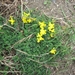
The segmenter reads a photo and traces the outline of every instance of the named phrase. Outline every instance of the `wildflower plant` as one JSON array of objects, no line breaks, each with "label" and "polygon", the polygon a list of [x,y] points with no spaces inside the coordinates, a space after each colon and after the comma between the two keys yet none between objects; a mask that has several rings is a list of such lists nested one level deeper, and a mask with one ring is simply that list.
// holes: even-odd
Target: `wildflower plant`
[{"label": "wildflower plant", "polygon": [[[0,26],[0,49],[1,53],[4,51],[8,52],[8,55],[7,56],[11,54],[11,52],[13,52],[12,59],[13,63],[16,63],[13,65],[15,65],[14,69],[11,70],[14,70],[21,71],[21,74],[26,75],[50,75],[50,69],[45,66],[45,64],[46,64],[50,65],[51,63],[52,62],[56,60],[54,59],[61,58],[66,54],[67,54],[67,51],[69,48],[66,43],[64,46],[62,40],[63,39],[63,35],[66,35],[66,32],[65,34],[63,29],[62,31],[62,27],[58,24],[53,19],[46,16],[45,15],[37,14],[34,12],[25,12],[24,11],[23,16],[20,16],[15,18],[14,16],[10,16],[8,22],[7,20],[7,24],[6,25],[4,21],[2,24],[2,26]],[[3,58],[1,55],[2,59],[0,60],[3,60]],[[4,19],[2,18],[1,18],[2,20]],[[7,70],[9,70],[8,67]],[[14,53],[15,51],[15,55]],[[48,72],[47,70],[48,68]],[[10,60],[9,61],[10,63]]]},{"label": "wildflower plant", "polygon": [[36,19],[30,17],[30,13],[28,13],[24,12],[22,18],[23,23],[30,23]]},{"label": "wildflower plant", "polygon": [[13,16],[10,16],[10,19],[8,20],[12,26],[15,22],[15,19],[14,21]]}]

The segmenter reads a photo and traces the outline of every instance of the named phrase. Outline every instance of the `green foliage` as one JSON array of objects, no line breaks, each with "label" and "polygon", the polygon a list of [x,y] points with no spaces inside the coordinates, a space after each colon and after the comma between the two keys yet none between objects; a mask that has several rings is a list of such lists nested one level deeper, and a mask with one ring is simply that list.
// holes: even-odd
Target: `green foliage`
[{"label": "green foliage", "polygon": [[[41,15],[40,13],[40,15],[36,13],[36,11],[32,12],[30,12],[30,17],[35,18],[37,19],[29,23],[23,23],[21,17],[21,16],[16,17],[14,18],[15,22],[14,25],[12,25],[8,22],[5,26],[4,23],[3,17],[0,16],[1,25],[3,25],[3,26],[0,31],[0,53],[4,51],[8,51],[10,56],[10,52],[13,51],[17,52],[15,53],[12,59],[12,60],[15,64],[15,65],[14,69],[18,71],[22,71],[20,72],[24,75],[50,75],[51,72],[49,67],[48,65],[48,69],[45,65],[46,64],[51,65],[49,64],[59,58],[63,58],[70,50],[69,45],[68,47],[69,41],[69,37],[71,40],[70,36],[72,31],[67,29],[67,27],[64,31],[61,26],[55,22],[54,23],[52,18],[49,18],[43,14]],[[45,40],[42,41],[38,43],[37,41],[37,37],[36,37],[38,32],[40,31],[39,22],[40,20],[40,22],[44,21],[45,22],[47,26],[46,27],[47,33],[44,37]],[[55,24],[55,36],[51,38],[49,34],[48,27],[48,23],[50,22],[54,24]],[[56,53],[55,54],[51,54],[50,52],[52,48],[55,48],[56,49]],[[0,60],[4,59],[3,58],[3,56],[0,56]],[[73,36],[75,36],[74,34]]]},{"label": "green foliage", "polygon": [[48,5],[51,4],[51,0],[45,0],[44,3],[44,5],[50,6]]}]

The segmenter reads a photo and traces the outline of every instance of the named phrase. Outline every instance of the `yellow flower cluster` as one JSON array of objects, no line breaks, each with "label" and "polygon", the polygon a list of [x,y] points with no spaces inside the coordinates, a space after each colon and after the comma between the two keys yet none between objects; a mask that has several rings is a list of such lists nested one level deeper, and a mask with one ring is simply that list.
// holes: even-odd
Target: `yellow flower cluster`
[{"label": "yellow flower cluster", "polygon": [[55,54],[56,53],[56,49],[54,48],[51,50],[50,51],[51,54]]},{"label": "yellow flower cluster", "polygon": [[46,33],[45,26],[46,26],[45,22],[39,22],[40,30],[40,31],[37,35],[37,41],[38,43],[43,40],[44,40],[43,35],[47,34]]},{"label": "yellow flower cluster", "polygon": [[50,32],[50,36],[53,37],[54,37],[55,30],[54,25],[54,23],[49,22],[48,29]]},{"label": "yellow flower cluster", "polygon": [[[35,19],[35,18],[30,17],[30,13],[28,13],[24,12],[22,18],[22,22],[25,23],[30,23],[36,20]],[[14,26],[15,21],[13,17],[14,16],[10,16],[10,19],[8,20],[12,26],[13,24]]]},{"label": "yellow flower cluster", "polygon": [[15,22],[15,21],[13,17],[14,16],[10,16],[10,19],[8,20],[12,26]]},{"label": "yellow flower cluster", "polygon": [[30,15],[30,13],[28,13],[24,12],[22,18],[23,23],[30,23],[35,20],[35,18],[31,18]]},{"label": "yellow flower cluster", "polygon": [[39,25],[41,29],[45,29],[43,28],[46,27],[46,25],[44,21],[43,22],[39,22]]},{"label": "yellow flower cluster", "polygon": [[[40,31],[37,35],[37,41],[38,43],[43,40],[44,40],[43,35],[45,35],[47,31],[45,29],[46,25],[47,26],[44,21],[43,22],[39,22]],[[48,30],[50,33],[50,37],[54,37],[55,31],[54,23],[49,22],[48,26]]]}]

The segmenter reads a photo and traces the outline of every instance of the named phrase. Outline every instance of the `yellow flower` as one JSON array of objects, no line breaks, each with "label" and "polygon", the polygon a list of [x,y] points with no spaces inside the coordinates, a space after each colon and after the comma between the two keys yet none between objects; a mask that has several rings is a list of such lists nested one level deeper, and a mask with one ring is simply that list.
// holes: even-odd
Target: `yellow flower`
[{"label": "yellow flower", "polygon": [[41,37],[40,32],[39,34],[38,32],[37,37]]},{"label": "yellow flower", "polygon": [[39,34],[41,33],[38,33],[37,36],[37,41],[38,43],[43,40],[45,39]]},{"label": "yellow flower", "polygon": [[30,15],[30,13],[28,13],[24,12],[22,18],[23,23],[30,23],[35,20],[35,18],[31,18]]},{"label": "yellow flower", "polygon": [[31,18],[27,18],[23,16],[22,19],[23,23],[30,23],[35,20]]},{"label": "yellow flower", "polygon": [[34,21],[37,19],[35,18],[30,18]]},{"label": "yellow flower", "polygon": [[12,25],[15,23],[15,19],[14,21],[13,16],[10,16],[10,19],[8,20],[11,24]]},{"label": "yellow flower", "polygon": [[27,23],[27,19],[24,17],[22,17],[22,19],[23,23]]},{"label": "yellow flower", "polygon": [[44,38],[40,36],[40,37],[37,38],[37,42],[39,43],[40,41],[44,40]]},{"label": "yellow flower", "polygon": [[55,54],[56,53],[56,49],[54,47],[50,52],[51,54]]},{"label": "yellow flower", "polygon": [[48,27],[48,30],[51,32],[55,32],[55,29],[50,27]]},{"label": "yellow flower", "polygon": [[27,19],[27,22],[30,23],[32,22],[32,19],[28,18],[30,19]]},{"label": "yellow flower", "polygon": [[40,28],[44,28],[46,25],[44,21],[43,22],[39,22]]},{"label": "yellow flower", "polygon": [[22,18],[23,23],[30,23],[31,21],[31,20],[27,18],[30,16],[30,13],[28,13],[24,12]]},{"label": "yellow flower", "polygon": [[0,30],[1,30],[3,26],[0,26]]},{"label": "yellow flower", "polygon": [[23,15],[23,16],[27,18],[28,17],[30,16],[30,13],[28,13],[24,12]]},{"label": "yellow flower", "polygon": [[52,28],[54,28],[54,23],[49,22],[49,26]]},{"label": "yellow flower", "polygon": [[54,25],[54,23],[53,25],[50,21],[48,27],[48,29],[49,31],[54,32],[55,32]]},{"label": "yellow flower", "polygon": [[41,29],[40,32],[40,34],[41,36],[46,34],[46,30],[45,29]]}]

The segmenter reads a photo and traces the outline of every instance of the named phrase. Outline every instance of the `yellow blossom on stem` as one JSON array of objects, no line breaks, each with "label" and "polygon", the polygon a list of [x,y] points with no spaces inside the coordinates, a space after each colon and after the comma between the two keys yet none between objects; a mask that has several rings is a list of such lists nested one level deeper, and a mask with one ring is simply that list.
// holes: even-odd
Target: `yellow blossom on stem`
[{"label": "yellow blossom on stem", "polygon": [[49,22],[49,24],[48,25],[52,28],[54,28],[54,23]]},{"label": "yellow blossom on stem", "polygon": [[55,32],[55,29],[50,27],[48,27],[48,30],[51,32]]},{"label": "yellow blossom on stem", "polygon": [[28,13],[24,12],[23,15],[23,16],[27,17],[26,18],[30,16],[30,13]]},{"label": "yellow blossom on stem", "polygon": [[52,54],[56,54],[56,49],[54,47],[51,51],[50,49],[50,53]]},{"label": "yellow blossom on stem", "polygon": [[22,19],[23,23],[27,23],[27,19],[24,17],[22,17]]},{"label": "yellow blossom on stem", "polygon": [[12,25],[15,23],[15,19],[14,21],[13,16],[10,16],[10,19],[8,20],[11,24]]},{"label": "yellow blossom on stem", "polygon": [[28,13],[24,12],[22,18],[23,23],[30,23],[31,21],[31,20],[27,18],[30,16],[30,13]]},{"label": "yellow blossom on stem", "polygon": [[33,22],[34,20],[35,22],[36,18],[31,18]]},{"label": "yellow blossom on stem", "polygon": [[37,37],[41,37],[40,32],[39,34],[38,32]]},{"label": "yellow blossom on stem", "polygon": [[30,23],[36,20],[37,19],[33,18],[29,17],[27,20],[28,23]]},{"label": "yellow blossom on stem", "polygon": [[51,32],[55,32],[54,25],[55,24],[53,24],[50,22],[49,21],[48,30]]},{"label": "yellow blossom on stem", "polygon": [[38,43],[43,40],[45,39],[42,37],[38,37],[37,40]]},{"label": "yellow blossom on stem", "polygon": [[23,24],[24,23],[32,23],[30,22],[35,21],[31,18],[22,17]]},{"label": "yellow blossom on stem", "polygon": [[45,39],[39,34],[41,33],[38,33],[37,36],[37,41],[38,43],[43,40]]},{"label": "yellow blossom on stem", "polygon": [[32,21],[33,20],[29,18],[28,20],[27,18],[27,23],[31,23]]},{"label": "yellow blossom on stem", "polygon": [[50,37],[54,37],[55,32],[54,23],[49,22],[48,29],[50,32]]},{"label": "yellow blossom on stem", "polygon": [[35,18],[31,18],[30,15],[30,13],[28,13],[24,12],[22,18],[23,23],[30,23],[35,20]]},{"label": "yellow blossom on stem", "polygon": [[46,30],[44,29],[40,29],[40,35],[45,35],[46,34]]},{"label": "yellow blossom on stem", "polygon": [[40,27],[41,29],[45,27],[46,25],[44,21],[43,22],[39,22]]},{"label": "yellow blossom on stem", "polygon": [[42,36],[46,34],[46,30],[44,28],[46,25],[44,21],[43,22],[39,22],[40,27],[40,31],[37,35],[37,41],[38,43],[43,40],[45,39],[42,37]]}]

